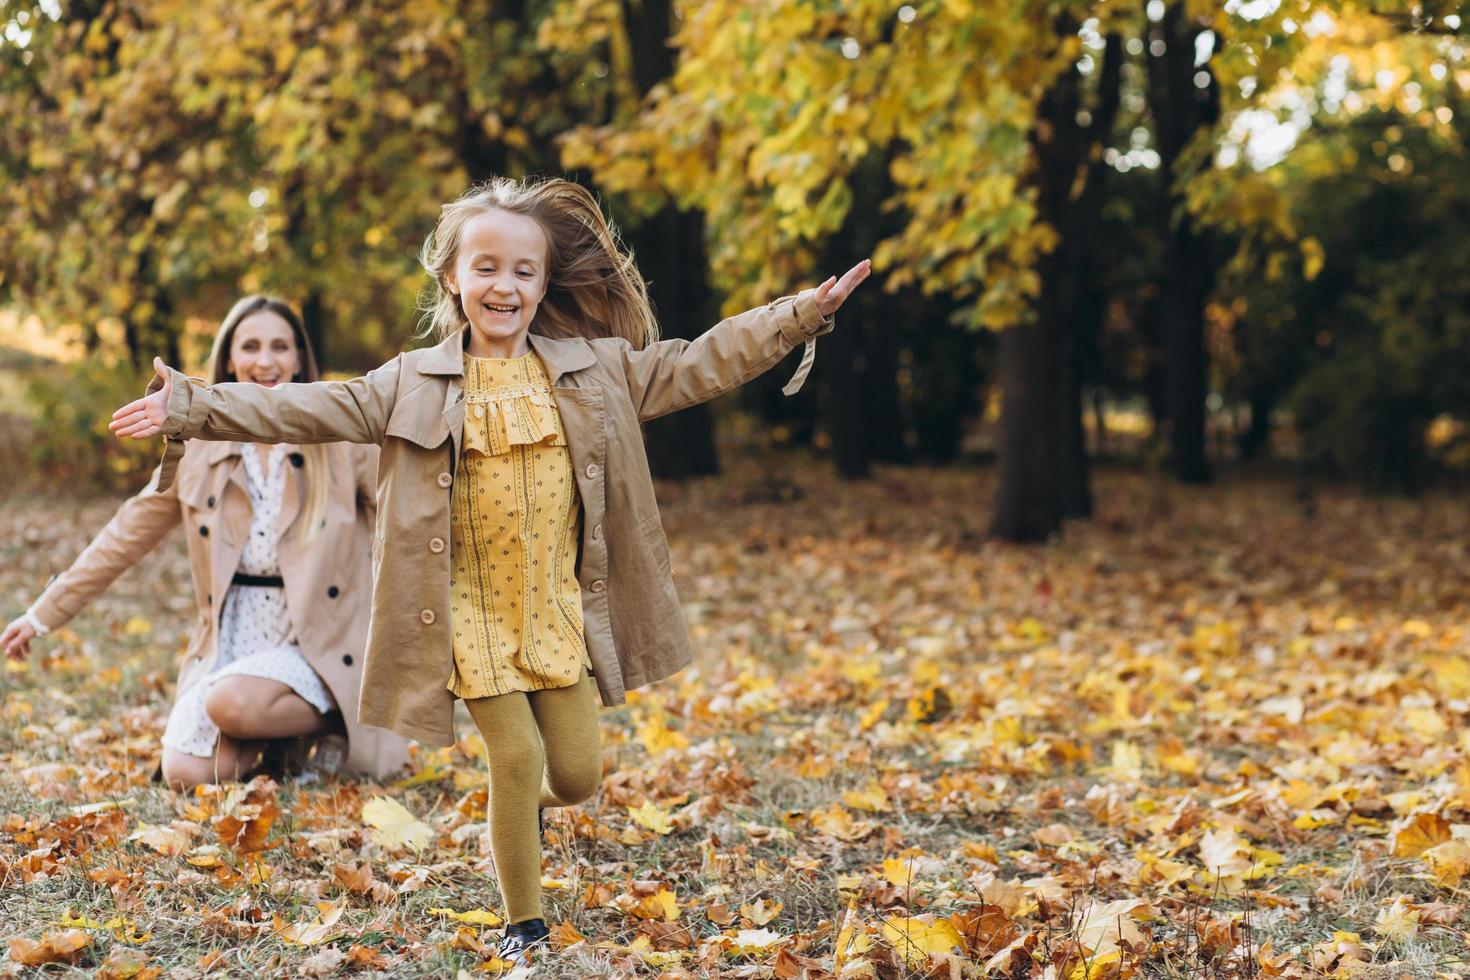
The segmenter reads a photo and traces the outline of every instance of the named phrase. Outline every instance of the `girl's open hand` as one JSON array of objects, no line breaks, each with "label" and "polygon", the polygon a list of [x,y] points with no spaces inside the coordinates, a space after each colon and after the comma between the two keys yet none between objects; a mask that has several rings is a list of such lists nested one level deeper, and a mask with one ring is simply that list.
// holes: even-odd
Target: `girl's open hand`
[{"label": "girl's open hand", "polygon": [[856,287],[866,279],[871,271],[871,259],[864,259],[843,275],[839,281],[835,276],[831,277],[816,288],[814,296],[815,302],[823,316],[831,316],[843,303]]},{"label": "girl's open hand", "polygon": [[37,635],[35,630],[26,617],[22,616],[11,622],[0,635],[0,645],[9,659],[19,661],[23,660],[28,656],[30,641]]},{"label": "girl's open hand", "polygon": [[157,434],[168,419],[167,407],[172,388],[172,376],[160,358],[155,357],[153,364],[158,376],[164,384],[160,390],[128,404],[114,412],[109,428],[117,437],[144,438]]}]

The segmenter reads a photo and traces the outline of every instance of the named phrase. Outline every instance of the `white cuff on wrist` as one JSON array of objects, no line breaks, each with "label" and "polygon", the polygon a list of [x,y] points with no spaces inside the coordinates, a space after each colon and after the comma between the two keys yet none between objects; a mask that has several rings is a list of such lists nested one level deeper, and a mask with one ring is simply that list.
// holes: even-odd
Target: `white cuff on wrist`
[{"label": "white cuff on wrist", "polygon": [[44,636],[50,632],[50,628],[40,621],[33,610],[27,610],[22,617],[32,628],[37,636]]}]

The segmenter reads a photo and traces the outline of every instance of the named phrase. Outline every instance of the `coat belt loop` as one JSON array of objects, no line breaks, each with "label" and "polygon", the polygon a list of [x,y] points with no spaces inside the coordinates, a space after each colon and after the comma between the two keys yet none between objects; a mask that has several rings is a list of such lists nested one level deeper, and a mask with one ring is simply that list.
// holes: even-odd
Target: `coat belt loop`
[{"label": "coat belt loop", "polygon": [[816,342],[815,338],[806,340],[803,356],[795,372],[790,380],[782,389],[783,394],[789,397],[795,395],[802,387],[809,373],[814,362]]}]

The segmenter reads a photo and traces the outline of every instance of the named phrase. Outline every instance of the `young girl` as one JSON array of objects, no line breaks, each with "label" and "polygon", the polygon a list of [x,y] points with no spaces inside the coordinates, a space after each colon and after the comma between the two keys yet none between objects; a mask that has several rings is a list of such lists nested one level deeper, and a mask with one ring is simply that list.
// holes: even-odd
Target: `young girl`
[{"label": "young girl", "polygon": [[[406,742],[394,733],[359,726],[355,710],[367,633],[364,622],[370,591],[370,550],[377,448],[341,443],[308,447],[195,443],[178,464],[178,483],[157,479],[125,504],[69,568],[54,578],[28,611],[5,628],[0,644],[12,659],[26,656],[31,640],[63,625],[181,523],[186,530],[198,615],[163,738],[162,775],[176,789],[239,777],[253,766],[268,741],[330,734],[346,725],[348,768],[376,776],[400,767],[406,759]],[[221,323],[209,361],[215,382],[240,381],[263,391],[287,381],[315,381],[317,366],[299,317],[285,302],[265,296],[245,296]],[[318,745],[319,761],[330,748],[340,766],[340,738]]]},{"label": "young girl", "polygon": [[116,411],[111,427],[119,436],[216,439],[309,442],[344,440],[381,445],[372,619],[359,719],[434,745],[451,745],[453,701],[463,698],[488,747],[492,854],[509,922],[499,955],[518,964],[547,934],[541,902],[538,807],[572,805],[593,795],[602,777],[594,686],[607,706],[623,703],[626,691],[668,676],[691,661],[691,645],[678,600],[638,423],[714,398],[770,368],[799,343],[809,345],[792,392],[810,365],[815,337],[833,328],[832,314],[870,270],[867,261],[814,289],[725,320],[697,340],[653,342],[656,328],[641,277],[588,191],[567,181],[495,179],[446,206],[420,257],[434,284],[428,310],[438,346],[407,352],[358,380],[261,388],[245,385],[205,385],[157,363],[147,396]]}]

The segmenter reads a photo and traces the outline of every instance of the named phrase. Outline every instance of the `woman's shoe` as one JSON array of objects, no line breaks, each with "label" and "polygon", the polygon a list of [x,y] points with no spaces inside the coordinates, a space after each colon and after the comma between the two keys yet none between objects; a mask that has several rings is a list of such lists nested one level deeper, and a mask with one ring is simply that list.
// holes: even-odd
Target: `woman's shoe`
[{"label": "woman's shoe", "polygon": [[497,951],[497,957],[515,967],[528,966],[533,962],[531,952],[534,947],[543,946],[547,943],[550,932],[543,919],[537,918],[518,923],[508,924]]}]

